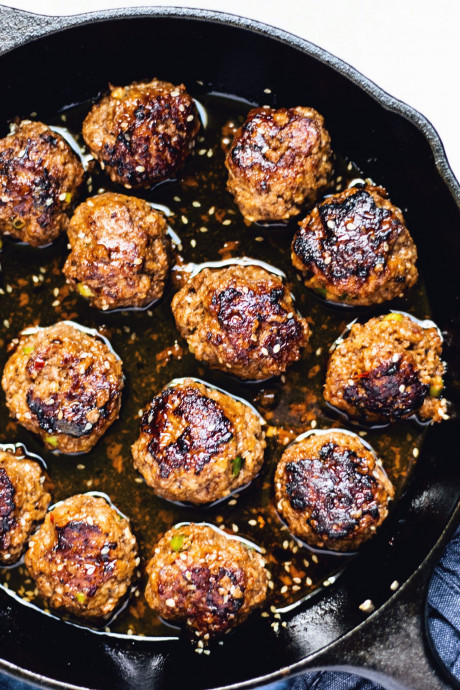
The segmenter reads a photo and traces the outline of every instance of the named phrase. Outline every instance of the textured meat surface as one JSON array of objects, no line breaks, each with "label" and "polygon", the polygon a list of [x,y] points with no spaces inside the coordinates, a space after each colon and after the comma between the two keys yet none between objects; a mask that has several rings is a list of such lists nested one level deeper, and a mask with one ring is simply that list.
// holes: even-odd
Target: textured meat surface
[{"label": "textured meat surface", "polygon": [[263,379],[284,372],[290,364],[300,359],[300,351],[307,343],[310,333],[306,320],[298,316],[289,291],[278,277],[257,266],[234,266],[216,270],[204,269],[190,280],[173,298],[172,307],[178,329],[197,359],[204,361],[212,368],[221,369],[244,379]]},{"label": "textured meat surface", "polygon": [[83,296],[88,297],[92,305],[103,310],[126,307],[143,307],[162,296],[169,266],[168,240],[166,235],[167,225],[164,216],[143,200],[114,193],[105,193],[87,200],[77,208],[71,220],[68,233],[71,250],[63,269],[69,283]]},{"label": "textured meat surface", "polygon": [[236,133],[231,147],[226,158],[226,166],[229,173],[227,188],[234,196],[241,213],[248,221],[283,220],[299,213],[304,202],[314,202],[319,193],[327,184],[332,171],[330,137],[324,126],[324,118],[312,108],[294,107],[275,110],[270,108],[258,108],[250,111],[244,124]]},{"label": "textured meat surface", "polygon": [[68,226],[71,206],[83,181],[84,172],[80,160],[61,136],[48,128],[45,124],[38,122],[22,121],[12,133],[0,141],[0,232],[35,246],[43,246],[55,240]]},{"label": "textured meat surface", "polygon": [[284,453],[277,467],[275,478],[275,489],[278,510],[287,522],[291,532],[313,546],[338,551],[352,551],[371,536],[388,514],[388,501],[393,497],[394,490],[390,481],[373,453],[365,447],[358,437],[331,430],[328,434],[314,434],[288,448]]},{"label": "textured meat surface", "polygon": [[390,203],[383,188],[366,185],[362,187],[353,187],[328,198],[319,205],[301,222],[293,240],[292,257],[294,266],[303,272],[307,286],[321,293],[329,300],[352,304],[367,305],[387,301],[397,297],[403,297],[405,292],[417,282],[418,274],[415,264],[417,257],[416,247],[406,227],[401,211]]},{"label": "textured meat surface", "polygon": [[149,578],[145,594],[148,604],[166,620],[186,625],[189,630],[200,636],[216,636],[226,632],[246,619],[250,612],[265,600],[267,588],[267,575],[262,557],[254,550],[250,550],[241,542],[227,537],[208,526],[191,523],[168,531],[158,543],[147,568]]}]

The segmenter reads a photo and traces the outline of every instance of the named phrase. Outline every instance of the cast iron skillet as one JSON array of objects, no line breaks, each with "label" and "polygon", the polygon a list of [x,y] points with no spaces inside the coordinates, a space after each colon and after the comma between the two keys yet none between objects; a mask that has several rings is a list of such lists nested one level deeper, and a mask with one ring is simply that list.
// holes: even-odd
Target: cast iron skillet
[{"label": "cast iron skillet", "polygon": [[[410,207],[409,226],[423,229],[417,238],[421,269],[426,281],[434,319],[448,335],[447,347],[458,326],[460,189],[448,165],[437,133],[421,115],[388,95],[350,67],[314,45],[279,30],[251,21],[208,11],[159,8],[117,10],[64,18],[41,17],[0,7],[0,122],[26,111],[31,102],[48,111],[93,97],[106,83],[124,84],[145,75],[145,65],[167,64],[170,81],[192,83],[198,74],[216,90],[263,102],[263,89],[269,81],[281,104],[295,104],[304,98],[324,114],[336,149],[344,151],[375,180],[402,193],[392,200]],[[63,624],[17,603],[0,590],[0,666],[5,672],[48,687],[85,688],[157,688],[162,690],[251,687],[309,669],[332,667],[350,671],[355,670],[389,688],[409,687],[424,690],[446,687],[427,658],[424,626],[426,589],[431,570],[459,519],[460,475],[458,468],[459,444],[453,420],[429,430],[414,476],[386,525],[332,587],[318,592],[305,606],[295,610],[277,635],[260,619],[255,619],[207,656],[196,654],[182,642],[146,643],[107,638]],[[451,346],[449,354],[451,381],[458,380],[459,364]],[[377,608],[371,616],[358,608],[367,597]],[[396,594],[389,588],[394,579],[402,585]],[[451,400],[459,395],[452,384],[448,393]]]}]

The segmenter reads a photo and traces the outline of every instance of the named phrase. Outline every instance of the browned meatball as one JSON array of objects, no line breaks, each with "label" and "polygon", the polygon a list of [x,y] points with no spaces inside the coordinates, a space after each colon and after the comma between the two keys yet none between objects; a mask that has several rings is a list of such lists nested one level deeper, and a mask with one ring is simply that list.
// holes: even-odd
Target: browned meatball
[{"label": "browned meatball", "polygon": [[83,180],[84,171],[79,159],[64,139],[41,122],[33,122],[24,120],[10,134],[0,141],[0,233],[11,236],[34,246],[43,246],[53,241],[68,228],[71,205]]},{"label": "browned meatball", "polygon": [[192,379],[185,380],[165,388],[152,402],[142,418],[140,436],[132,448],[135,466],[158,495],[170,500],[177,500],[199,504],[211,502],[227,496],[230,492],[249,483],[261,468],[266,444],[259,416],[251,407],[218,390],[210,388]]},{"label": "browned meatball", "polygon": [[304,273],[306,285],[330,300],[347,304],[368,305],[383,302],[398,297],[403,297],[405,292],[416,283],[418,274],[415,264],[417,257],[416,247],[405,225],[401,211],[390,203],[383,188],[366,185],[362,187],[353,187],[327,198],[299,223],[300,227],[294,237],[292,248],[292,258],[294,266]]},{"label": "browned meatball", "polygon": [[2,384],[11,416],[27,429],[39,435],[46,447],[68,453],[89,451],[119,415],[123,378],[121,361],[102,340],[79,329],[70,322],[60,322],[47,328],[33,329],[20,335],[15,351],[6,364],[2,380]]},{"label": "browned meatball", "polygon": [[131,531],[128,520],[103,498],[87,494],[73,496],[55,505],[47,515],[43,524],[32,538],[25,556],[25,563],[31,576],[35,581],[39,593],[53,609],[87,619],[100,619],[108,617],[128,590],[135,568],[138,564],[136,540]]},{"label": "browned meatball", "polygon": [[325,400],[351,417],[367,423],[389,422],[409,417],[416,413],[424,421],[440,422],[446,413],[447,401],[442,397],[444,366],[441,360],[442,340],[435,327],[424,327],[422,323],[396,311],[384,316],[373,318],[364,324],[354,323],[345,339],[340,339],[329,360],[324,393]]},{"label": "browned meatball", "polygon": [[51,497],[44,487],[45,476],[41,467],[38,463],[20,453],[0,451],[0,562],[9,565],[18,560],[37,522],[43,520]]},{"label": "browned meatball", "polygon": [[194,101],[187,93],[183,85],[178,86],[155,79],[149,83],[135,83],[125,87],[110,87],[110,93],[95,104],[83,123],[82,133],[86,143],[113,181],[123,184],[127,187],[148,187],[160,181],[174,176],[189,154],[200,126],[198,114]]},{"label": "browned meatball", "polygon": [[291,532],[311,546],[337,551],[353,551],[372,535],[388,514],[388,503],[394,494],[394,489],[376,456],[356,435],[332,430],[309,435],[304,439],[291,445],[284,453],[276,469],[275,480],[276,501],[279,512],[286,521]]},{"label": "browned meatball", "polygon": [[237,132],[226,158],[226,166],[229,172],[228,189],[234,196],[241,213],[249,221],[284,220],[299,213],[304,202],[314,202],[319,193],[327,184],[332,170],[329,134],[324,127],[324,118],[315,109],[302,107],[276,109],[258,108],[250,111],[244,124]]},{"label": "browned meatball", "polygon": [[169,266],[169,246],[166,234],[167,226],[164,216],[143,200],[114,193],[105,193],[87,200],[77,208],[71,220],[68,232],[71,251],[63,269],[68,281],[82,296],[87,297],[92,305],[103,310],[126,307],[143,307],[162,296]]},{"label": "browned meatball", "polygon": [[262,379],[283,373],[289,365],[300,359],[300,349],[306,345],[310,335],[310,330],[306,320],[297,315],[290,293],[279,277],[256,265],[241,266],[232,265],[218,270],[204,269],[192,278],[173,298],[172,307],[177,327],[197,359],[205,361],[211,368],[220,369],[244,379]]},{"label": "browned meatball", "polygon": [[257,551],[247,548],[242,542],[208,526],[192,523],[170,529],[157,544],[154,554],[147,567],[149,578],[145,593],[149,606],[165,619],[180,624],[184,622],[189,630],[199,636],[216,636],[227,632],[247,618],[250,612],[265,600],[267,588],[267,573],[264,567],[264,561]]}]

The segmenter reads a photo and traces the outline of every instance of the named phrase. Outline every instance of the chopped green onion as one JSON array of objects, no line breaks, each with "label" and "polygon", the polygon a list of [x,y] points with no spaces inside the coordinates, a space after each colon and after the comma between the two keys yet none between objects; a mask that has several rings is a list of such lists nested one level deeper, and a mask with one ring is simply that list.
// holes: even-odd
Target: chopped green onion
[{"label": "chopped green onion", "polygon": [[24,346],[23,349],[23,353],[27,355],[32,353],[34,350],[34,346]]},{"label": "chopped green onion", "polygon": [[393,312],[389,314],[388,314],[383,317],[384,320],[389,321],[394,321],[399,322],[403,320],[403,315],[399,313],[395,313]]},{"label": "chopped green onion", "polygon": [[76,595],[76,598],[79,603],[84,604],[87,598],[86,594],[82,592],[78,592]]},{"label": "chopped green onion", "polygon": [[54,447],[57,447],[58,443],[58,439],[57,436],[46,436],[45,439],[46,442],[50,445]]},{"label": "chopped green onion", "polygon": [[66,203],[70,203],[72,199],[72,194],[68,192],[67,192],[65,196],[65,199]]},{"label": "chopped green onion", "polygon": [[95,295],[94,294],[90,288],[86,285],[82,283],[78,283],[77,286],[78,291],[81,296],[86,297],[92,297]]},{"label": "chopped green onion", "polygon": [[326,298],[327,294],[327,292],[326,288],[316,288],[314,289],[317,294],[324,298]]},{"label": "chopped green onion", "polygon": [[174,551],[179,552],[183,549],[182,548],[184,540],[184,536],[181,534],[177,534],[172,537],[172,538],[170,542],[171,549]]},{"label": "chopped green onion", "polygon": [[241,470],[243,464],[243,460],[241,456],[237,456],[237,457],[233,459],[232,464],[233,465],[232,470],[232,476],[236,478],[239,474]]},{"label": "chopped green onion", "polygon": [[12,224],[15,229],[20,229],[25,226],[25,221],[20,218],[15,218],[12,220]]},{"label": "chopped green onion", "polygon": [[444,386],[442,383],[439,385],[431,385],[429,389],[429,393],[431,397],[435,397],[436,398],[440,396],[443,390]]}]

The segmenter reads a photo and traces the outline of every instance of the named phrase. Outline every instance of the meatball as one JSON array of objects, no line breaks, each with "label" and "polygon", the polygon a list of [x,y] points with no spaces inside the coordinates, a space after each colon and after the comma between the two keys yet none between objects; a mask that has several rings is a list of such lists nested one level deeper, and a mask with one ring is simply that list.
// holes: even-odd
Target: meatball
[{"label": "meatball", "polygon": [[162,180],[173,177],[185,161],[192,147],[200,125],[197,108],[182,84],[178,86],[155,79],[149,83],[134,83],[125,87],[110,87],[110,93],[95,104],[84,121],[82,131],[84,139],[93,154],[107,171],[112,180],[128,187],[148,187]]},{"label": "meatball", "polygon": [[405,225],[401,211],[390,203],[383,188],[366,185],[351,188],[331,196],[320,204],[302,221],[293,241],[292,258],[294,266],[304,273],[306,285],[330,300],[347,304],[366,305],[380,303],[398,297],[403,297],[405,292],[417,282],[418,274],[415,264],[417,257],[416,247]]},{"label": "meatball", "polygon": [[354,323],[347,337],[339,341],[329,360],[323,397],[328,403],[361,422],[370,423],[391,422],[417,414],[422,421],[440,422],[446,414],[447,401],[442,397],[444,365],[441,360],[442,340],[436,328],[427,326],[432,322],[418,322],[407,315],[394,312],[374,318],[364,324]]},{"label": "meatball", "polygon": [[324,119],[315,109],[303,107],[275,109],[259,108],[250,111],[244,124],[236,133],[230,149],[226,157],[226,166],[229,173],[227,188],[234,196],[241,213],[249,221],[263,221],[284,220],[299,213],[304,202],[314,202],[320,192],[327,184],[332,171],[330,137],[324,126]]},{"label": "meatball", "polygon": [[24,120],[12,132],[0,141],[0,233],[13,237],[37,247],[49,244],[68,228],[71,206],[83,181],[84,171],[79,159],[64,139],[41,122],[33,122]]},{"label": "meatball", "polygon": [[123,378],[121,361],[102,340],[79,329],[70,322],[60,322],[52,326],[25,331],[20,335],[15,351],[6,364],[2,380],[10,415],[28,430],[38,434],[48,449],[56,449],[65,453],[88,452],[119,415]]},{"label": "meatball", "polygon": [[327,432],[313,434],[298,442],[294,442],[284,453],[277,467],[275,475],[275,489],[278,510],[287,523],[290,531],[311,546],[344,552],[354,550],[372,535],[388,514],[388,503],[395,493],[393,487],[375,454],[356,435],[339,431],[331,430]]},{"label": "meatball", "polygon": [[29,573],[35,581],[39,593],[52,608],[86,619],[103,619],[110,615],[129,588],[134,571],[138,563],[136,540],[131,531],[128,520],[103,498],[87,494],[73,496],[55,505],[47,515],[43,524],[31,540],[25,556],[25,563]]},{"label": "meatball", "polygon": [[262,379],[281,374],[292,363],[300,359],[300,349],[306,345],[310,335],[310,330],[306,320],[297,315],[290,293],[279,277],[256,265],[232,265],[218,270],[204,269],[190,279],[187,283],[173,298],[172,307],[177,327],[198,360],[204,361],[212,368],[226,371],[244,379]]},{"label": "meatball", "polygon": [[154,399],[142,418],[140,436],[132,448],[135,466],[158,495],[170,500],[186,501],[197,504],[212,502],[227,496],[230,492],[249,483],[261,469],[266,445],[259,416],[252,408],[224,393],[206,386],[192,379],[186,379],[181,382],[167,387]]},{"label": "meatball", "polygon": [[148,579],[145,595],[149,606],[165,619],[177,623],[185,623],[189,631],[198,636],[216,636],[227,632],[247,618],[250,612],[265,600],[268,580],[263,558],[253,549],[249,549],[241,542],[209,526],[191,523],[170,529],[156,545],[153,556],[147,567]]},{"label": "meatball", "polygon": [[169,243],[166,235],[167,225],[164,216],[143,200],[114,193],[105,193],[87,200],[77,208],[69,226],[68,234],[71,250],[63,269],[68,281],[82,296],[87,297],[92,305],[103,310],[127,307],[143,307],[162,296],[169,266]]},{"label": "meatball", "polygon": [[18,560],[36,524],[43,519],[46,513],[51,497],[44,487],[45,476],[40,465],[29,458],[0,450],[0,563],[10,565]]}]

